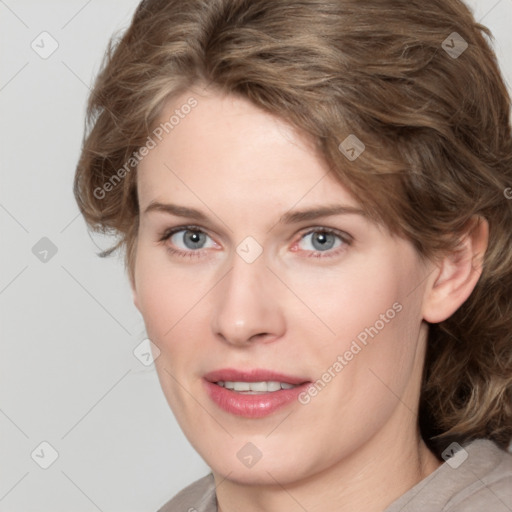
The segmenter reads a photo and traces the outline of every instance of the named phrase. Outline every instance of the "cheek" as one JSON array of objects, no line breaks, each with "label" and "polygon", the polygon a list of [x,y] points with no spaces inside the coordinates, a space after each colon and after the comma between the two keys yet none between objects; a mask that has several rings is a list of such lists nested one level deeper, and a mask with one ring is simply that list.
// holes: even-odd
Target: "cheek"
[{"label": "cheek", "polygon": [[416,407],[410,400],[410,386],[419,381],[421,370],[421,358],[418,357],[423,346],[418,343],[420,339],[421,321],[418,321],[418,306],[413,302],[403,300],[399,303],[395,302],[395,307],[383,314],[388,321],[369,319],[367,323],[352,340],[351,346],[347,352],[349,354],[354,351],[354,343],[361,348],[346,368],[346,377],[355,399],[353,406],[357,408],[363,405],[374,411],[376,422],[378,415],[383,420],[401,402],[412,410]]},{"label": "cheek", "polygon": [[322,337],[315,366],[317,376],[329,372],[342,376],[337,380],[341,388],[352,387],[351,399],[358,397],[373,403],[382,393],[389,393],[385,385],[401,390],[413,370],[421,321],[421,302],[420,291],[412,293],[418,270],[404,257],[399,266],[392,254],[382,254],[370,259],[364,264],[333,273],[320,283],[316,281],[316,286],[303,280],[304,294],[311,299],[312,308],[332,333]]},{"label": "cheek", "polygon": [[176,275],[169,266],[156,251],[146,251],[143,247],[138,250],[135,269],[136,283],[136,296],[140,311],[144,319],[148,336],[156,342],[160,344],[179,319],[185,314],[184,305],[188,302],[186,295],[191,293],[190,288],[184,287],[180,281],[176,279]]},{"label": "cheek", "polygon": [[[161,355],[155,363],[158,371],[166,382],[170,378],[161,370],[165,367],[173,374],[182,374],[203,351],[201,350],[209,323],[209,318],[204,309],[207,305],[208,281],[205,275],[187,270],[170,264],[163,251],[145,251],[141,249],[136,265],[136,280],[137,298],[144,321],[148,337],[159,347]],[[173,384],[168,382],[165,387]]]},{"label": "cheek", "polygon": [[373,265],[370,260],[361,265],[361,261],[348,262],[346,266],[311,275],[306,272],[297,273],[289,279],[291,287],[309,308],[312,314],[305,317],[303,321],[312,320],[320,325],[320,320],[331,334],[324,329],[327,345],[336,339],[340,340],[339,344],[332,344],[336,350],[342,349],[345,342],[349,342],[360,334],[363,342],[367,328],[374,332],[375,323],[378,331],[382,331],[398,317],[394,304],[401,301],[401,278],[392,271],[393,266],[380,258],[379,265]]},{"label": "cheek", "polygon": [[179,384],[186,381],[187,371],[193,367],[193,363],[202,353],[198,344],[202,337],[195,331],[202,304],[199,300],[201,291],[189,281],[186,272],[181,272],[170,266],[168,262],[162,260],[162,256],[149,251],[145,253],[142,249],[136,263],[136,281],[137,297],[145,325],[148,338],[156,344],[161,352],[155,362],[155,366],[161,386],[169,405],[181,423],[187,417],[189,404]]},{"label": "cheek", "polygon": [[156,319],[168,323],[172,321],[174,316],[179,314],[186,296],[192,293],[192,286],[185,286],[185,276],[170,265],[165,248],[153,248],[151,243],[143,238],[138,248],[135,267],[137,297],[143,317],[152,320]]}]

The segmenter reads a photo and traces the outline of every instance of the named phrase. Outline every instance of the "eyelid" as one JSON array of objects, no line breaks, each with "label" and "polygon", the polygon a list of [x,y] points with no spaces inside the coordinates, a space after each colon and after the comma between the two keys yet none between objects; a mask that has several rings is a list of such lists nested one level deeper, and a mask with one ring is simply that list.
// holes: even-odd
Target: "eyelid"
[{"label": "eyelid", "polygon": [[174,234],[181,231],[192,231],[204,233],[204,234],[213,239],[210,235],[207,230],[201,227],[194,225],[183,225],[170,228],[164,230],[159,237],[160,242],[164,241],[170,238]]},{"label": "eyelid", "polygon": [[[350,234],[342,230],[325,226],[315,226],[311,227],[305,228],[299,233],[301,238],[309,234],[317,232],[328,232],[336,235],[348,243],[353,241],[355,239]],[[203,233],[213,239],[205,228],[200,227],[196,225],[181,225],[169,229],[165,229],[159,238],[159,241],[164,241],[177,232],[189,230]]]},{"label": "eyelid", "polygon": [[[353,245],[354,239],[350,234],[342,230],[325,226],[307,227],[303,232],[301,232],[297,241],[293,243],[291,248],[292,252],[303,252],[307,253],[303,257],[323,259],[335,258],[339,256],[348,249],[346,248]],[[337,237],[342,241],[341,246],[324,251],[313,250],[305,251],[299,251],[297,248],[304,238],[309,235],[316,233],[326,233],[331,234]]]},{"label": "eyelid", "polygon": [[[203,233],[212,240],[215,245],[218,245],[216,241],[211,237],[205,229],[195,225],[181,225],[166,229],[158,236],[158,243],[164,245],[166,250],[170,255],[182,258],[200,258],[209,257],[207,249],[189,250],[185,250],[168,245],[166,242],[171,239],[173,235],[182,231],[191,231]],[[202,254],[206,251],[206,255]]]},{"label": "eyelid", "polygon": [[[332,234],[340,238],[344,246],[348,246],[352,244],[355,239],[350,234],[342,230],[325,226],[310,226],[299,232],[299,237],[297,241],[293,242],[293,246],[299,243],[306,236],[313,233],[322,232]],[[159,237],[159,242],[165,242],[175,234],[181,231],[194,231],[203,233],[211,239],[217,245],[219,245],[209,233],[206,229],[196,225],[182,225],[164,230]],[[335,250],[319,251],[305,251],[311,256],[317,256],[318,258],[335,256],[346,248],[342,247]],[[200,257],[207,249],[190,250],[186,251],[178,249],[167,247],[170,252],[183,255]],[[326,256],[321,256],[324,252]]]},{"label": "eyelid", "polygon": [[340,237],[344,242],[349,243],[354,241],[354,238],[348,233],[342,230],[336,228],[332,228],[325,226],[316,226],[314,227],[310,227],[306,228],[301,234],[301,238],[309,234],[317,232],[324,232],[333,234]]}]

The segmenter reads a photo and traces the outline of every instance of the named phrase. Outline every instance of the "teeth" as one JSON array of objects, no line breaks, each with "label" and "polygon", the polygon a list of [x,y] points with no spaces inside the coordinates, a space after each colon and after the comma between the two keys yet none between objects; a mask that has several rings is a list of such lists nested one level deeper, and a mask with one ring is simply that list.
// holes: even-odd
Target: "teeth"
[{"label": "teeth", "polygon": [[222,387],[238,392],[244,392],[250,394],[262,393],[278,391],[282,389],[291,389],[297,386],[283,382],[271,381],[249,382],[218,381],[217,384]]}]

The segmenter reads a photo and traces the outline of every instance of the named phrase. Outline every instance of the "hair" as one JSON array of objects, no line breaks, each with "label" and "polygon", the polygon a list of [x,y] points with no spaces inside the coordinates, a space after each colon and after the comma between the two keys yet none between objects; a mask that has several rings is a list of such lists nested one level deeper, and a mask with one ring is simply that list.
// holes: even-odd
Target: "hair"
[{"label": "hair", "polygon": [[[413,244],[422,258],[432,259],[457,250],[462,235],[474,219],[485,218],[491,227],[482,273],[471,296],[448,320],[430,325],[419,409],[419,423],[423,439],[438,456],[451,440],[462,442],[484,437],[506,448],[512,437],[512,202],[507,199],[512,172],[511,102],[494,53],[490,29],[476,22],[467,7],[459,0],[186,0],[146,0],[140,4],[127,31],[110,41],[88,103],[83,147],[75,175],[74,194],[90,229],[119,235],[116,245],[101,255],[123,248],[126,266],[133,280],[139,215],[134,154],[146,141],[166,102],[200,84],[216,91],[241,97],[308,134],[336,178],[355,196],[370,217]],[[351,134],[364,143],[364,151],[355,159],[347,158],[340,145]],[[448,53],[456,40],[460,42],[461,54]]]}]

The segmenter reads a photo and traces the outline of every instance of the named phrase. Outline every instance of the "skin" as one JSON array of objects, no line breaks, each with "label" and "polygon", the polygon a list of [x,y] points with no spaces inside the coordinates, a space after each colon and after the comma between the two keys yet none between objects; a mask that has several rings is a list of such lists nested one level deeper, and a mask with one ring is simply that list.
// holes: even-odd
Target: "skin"
[{"label": "skin", "polygon": [[[464,239],[460,258],[448,255],[435,263],[422,260],[409,241],[393,236],[384,228],[358,213],[341,214],[287,224],[279,222],[284,213],[328,205],[343,205],[357,209],[360,205],[334,177],[314,148],[311,140],[279,119],[258,109],[246,100],[209,91],[192,90],[164,106],[162,121],[193,94],[199,105],[143,159],[138,168],[138,194],[141,213],[132,286],[135,304],[143,316],[149,337],[161,351],[155,363],[164,394],[187,438],[214,472],[220,511],[381,511],[441,464],[421,440],[417,425],[417,408],[428,327],[426,321],[437,322],[451,315],[469,296],[481,272],[480,257],[485,251],[487,236],[486,222],[479,223]],[[397,302],[403,309],[307,404],[293,403],[267,417],[256,419],[241,418],[219,409],[203,390],[202,375],[218,368],[266,368],[314,381],[319,379],[365,328],[371,326]],[[167,229],[193,225],[206,233],[202,248],[194,249],[184,244],[183,231],[166,240],[160,240]],[[146,208],[155,201],[194,208],[204,213],[205,221]],[[250,264],[236,253],[237,246],[250,235],[264,251]],[[250,441],[263,455],[250,469],[237,459],[237,452]],[[334,245],[324,250],[315,242],[324,227],[336,230],[345,238],[329,238]],[[173,248],[184,253],[180,255],[169,252]]]}]

